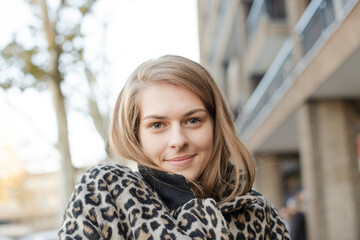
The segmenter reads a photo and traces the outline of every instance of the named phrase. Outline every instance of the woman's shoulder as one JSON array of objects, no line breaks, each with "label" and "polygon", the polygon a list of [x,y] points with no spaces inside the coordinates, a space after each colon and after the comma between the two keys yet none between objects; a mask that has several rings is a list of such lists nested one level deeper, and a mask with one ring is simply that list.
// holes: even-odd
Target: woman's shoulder
[{"label": "woman's shoulder", "polygon": [[263,195],[257,190],[253,188],[250,191],[243,195],[237,197],[236,199],[241,202],[244,208],[251,212],[257,213],[258,212],[263,212],[267,214],[269,214],[276,219],[279,215],[276,209],[272,203]]},{"label": "woman's shoulder", "polygon": [[242,210],[264,209],[271,204],[260,192],[255,189],[251,189],[251,190],[244,194],[236,196],[235,198],[227,202],[220,204],[220,207],[223,213],[231,212],[235,211]]},{"label": "woman's shoulder", "polygon": [[138,184],[141,179],[139,173],[134,171],[128,167],[118,164],[106,164],[102,163],[94,166],[90,168],[82,174],[80,178],[75,187],[71,201],[83,195],[102,194],[108,194],[108,192],[118,192],[128,187],[129,185]]},{"label": "woman's shoulder", "polygon": [[115,182],[120,179],[124,179],[124,178],[135,181],[138,181],[140,177],[138,173],[139,172],[135,172],[131,169],[129,167],[118,164],[100,163],[90,168],[82,174],[81,178],[80,179],[80,183],[86,183],[94,181],[103,180],[108,184]]},{"label": "woman's shoulder", "polygon": [[[129,196],[124,196],[124,192],[129,192],[134,188],[138,189],[141,181],[139,174],[133,171],[128,167],[117,164],[98,164],[88,169],[81,177],[76,185],[71,198],[65,210],[63,226],[59,233],[60,239],[65,239],[67,235],[75,236],[79,233],[81,237],[83,233],[89,239],[101,239],[100,234],[109,234],[106,229],[103,232],[103,226],[110,227],[114,230],[118,228],[117,223],[114,219],[125,219],[126,215],[118,211],[121,206],[133,206],[129,201]],[[111,238],[111,231],[109,235]]]},{"label": "woman's shoulder", "polygon": [[236,219],[235,222],[238,221],[238,225],[233,228],[245,228],[247,225],[247,231],[251,231],[259,233],[261,232],[267,236],[269,236],[269,239],[290,239],[288,233],[288,232],[282,219],[275,208],[270,201],[265,198],[260,192],[255,189],[251,189],[250,191],[242,195],[236,197],[232,200],[226,203],[221,206],[221,210],[225,216],[233,216],[229,219]]}]

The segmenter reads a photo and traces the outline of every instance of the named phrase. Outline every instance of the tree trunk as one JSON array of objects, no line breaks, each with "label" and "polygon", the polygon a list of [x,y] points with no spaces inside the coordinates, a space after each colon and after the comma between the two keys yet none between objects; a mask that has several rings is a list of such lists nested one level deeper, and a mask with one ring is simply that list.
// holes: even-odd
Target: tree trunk
[{"label": "tree trunk", "polygon": [[60,82],[55,80],[51,80],[50,83],[51,84],[50,88],[52,92],[53,96],[53,102],[56,114],[57,121],[58,135],[58,142],[57,146],[61,156],[61,162],[62,180],[64,188],[64,193],[62,194],[63,198],[64,206],[68,202],[73,190],[75,183],[75,170],[72,164],[68,136],[68,132],[67,115],[65,109],[64,97],[61,90],[60,86]]},{"label": "tree trunk", "polygon": [[40,4],[42,11],[42,15],[46,37],[48,43],[48,47],[51,57],[51,69],[49,73],[49,87],[53,96],[53,102],[57,120],[58,140],[57,147],[61,156],[61,165],[63,189],[62,200],[64,207],[67,203],[72,193],[75,183],[75,170],[72,163],[69,144],[68,133],[67,115],[65,109],[65,101],[64,96],[61,90],[61,83],[63,79],[59,70],[59,58],[62,52],[61,46],[57,45],[55,40],[56,36],[56,22],[51,22],[48,15],[48,10],[46,0],[42,0]]}]

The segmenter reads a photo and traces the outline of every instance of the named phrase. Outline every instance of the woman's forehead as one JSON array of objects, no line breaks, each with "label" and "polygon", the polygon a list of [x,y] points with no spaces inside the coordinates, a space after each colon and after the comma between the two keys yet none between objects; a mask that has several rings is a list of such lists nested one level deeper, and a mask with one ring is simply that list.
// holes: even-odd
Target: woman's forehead
[{"label": "woman's forehead", "polygon": [[142,90],[139,96],[140,114],[142,116],[150,114],[162,115],[166,115],[177,111],[182,113],[191,111],[194,109],[201,108],[205,109],[204,104],[198,95],[191,91],[183,87],[165,83],[159,84],[153,84]]}]

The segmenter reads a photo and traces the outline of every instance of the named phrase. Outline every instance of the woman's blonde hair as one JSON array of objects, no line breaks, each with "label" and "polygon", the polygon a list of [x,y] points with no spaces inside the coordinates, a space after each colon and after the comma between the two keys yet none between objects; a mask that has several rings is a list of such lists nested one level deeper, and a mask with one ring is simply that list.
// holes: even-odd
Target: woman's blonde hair
[{"label": "woman's blonde hair", "polygon": [[[215,82],[206,69],[197,63],[193,61],[183,57],[171,55],[167,55],[156,59],[147,61],[139,66],[131,75],[119,95],[116,103],[110,128],[110,145],[118,154],[127,159],[134,160],[140,165],[161,170],[155,165],[151,161],[143,152],[138,138],[139,116],[139,105],[138,101],[139,95],[142,89],[150,84],[161,82],[172,84],[183,87],[195,93],[201,99],[212,118],[214,123],[213,149],[212,158],[202,175],[192,184],[193,189],[197,197],[213,197],[218,201],[225,202],[233,199],[236,195],[245,193],[251,189],[255,175],[255,169],[252,157],[247,149],[236,136],[233,120],[219,89]],[[231,183],[225,177],[230,166],[230,160],[234,165],[234,169],[236,178],[234,183]],[[220,189],[224,189],[224,184],[228,185],[232,184],[231,193],[224,198],[218,195]]]}]

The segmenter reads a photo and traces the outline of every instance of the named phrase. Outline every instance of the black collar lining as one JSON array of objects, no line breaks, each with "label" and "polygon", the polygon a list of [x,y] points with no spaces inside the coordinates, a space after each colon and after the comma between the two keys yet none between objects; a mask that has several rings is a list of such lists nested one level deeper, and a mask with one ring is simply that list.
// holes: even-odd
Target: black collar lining
[{"label": "black collar lining", "polygon": [[195,197],[191,189],[189,184],[184,176],[176,174],[172,174],[146,167],[138,165],[138,169],[142,177],[145,181],[153,190],[157,192],[163,201],[166,206],[171,210],[175,210],[183,205]]}]

